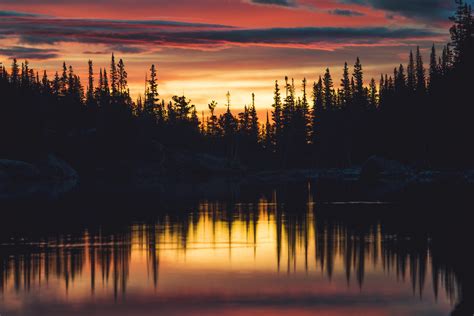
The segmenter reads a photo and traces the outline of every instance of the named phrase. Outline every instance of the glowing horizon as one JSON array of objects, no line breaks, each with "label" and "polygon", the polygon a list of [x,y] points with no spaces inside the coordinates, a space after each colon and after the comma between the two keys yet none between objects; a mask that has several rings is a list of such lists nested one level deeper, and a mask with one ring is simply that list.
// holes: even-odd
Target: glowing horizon
[{"label": "glowing horizon", "polygon": [[432,0],[433,5],[428,8],[421,7],[422,1],[414,1],[394,7],[387,1],[324,0],[276,1],[252,0],[235,0],[217,4],[211,0],[194,1],[183,0],[172,3],[161,1],[137,0],[132,8],[126,0],[81,0],[60,4],[53,0],[46,0],[40,4],[30,0],[0,0],[0,61],[9,66],[13,57],[29,60],[32,67],[38,70],[47,70],[51,78],[64,61],[72,65],[86,86],[87,60],[93,60],[96,79],[100,68],[110,68],[110,54],[115,51],[116,59],[124,59],[129,77],[129,87],[134,99],[144,92],[145,75],[151,64],[157,65],[160,97],[168,102],[172,95],[186,95],[200,110],[207,110],[207,104],[212,100],[217,100],[220,111],[224,109],[226,92],[231,91],[233,110],[239,110],[251,102],[251,94],[255,92],[257,108],[262,112],[271,106],[275,79],[282,83],[285,76],[295,79],[296,86],[300,86],[302,78],[307,78],[309,87],[329,67],[337,88],[345,60],[351,66],[359,55],[364,67],[366,84],[373,76],[377,81],[381,73],[392,73],[394,67],[401,63],[406,64],[409,50],[420,46],[426,63],[432,43],[439,47],[448,41],[448,17],[452,11],[451,0]]}]

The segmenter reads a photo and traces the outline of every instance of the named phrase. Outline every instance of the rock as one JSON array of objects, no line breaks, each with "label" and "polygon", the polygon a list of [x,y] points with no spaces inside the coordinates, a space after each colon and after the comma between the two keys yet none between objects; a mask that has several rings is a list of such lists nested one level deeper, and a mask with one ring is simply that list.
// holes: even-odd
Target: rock
[{"label": "rock", "polygon": [[33,194],[37,189],[36,183],[40,182],[40,172],[34,165],[21,161],[2,159],[0,162],[0,199],[21,197],[21,196]]},{"label": "rock", "polygon": [[59,196],[72,190],[79,184],[79,177],[76,171],[68,164],[64,161],[55,156],[50,154],[45,161],[38,164],[42,178],[44,176],[48,189],[44,192],[54,198]]},{"label": "rock", "polygon": [[174,152],[170,152],[166,154],[165,169],[170,173],[175,173],[189,178],[200,177],[205,177],[213,175],[234,175],[242,173],[245,169],[239,164],[224,158],[202,153],[198,153],[175,151]]},{"label": "rock", "polygon": [[410,168],[396,161],[390,160],[375,156],[372,156],[363,164],[360,175],[360,179],[362,182],[371,183],[375,182],[379,180],[391,178],[404,179],[408,179],[414,175],[414,171]]},{"label": "rock", "polygon": [[474,170],[470,170],[466,172],[464,176],[465,176],[465,180],[466,180],[468,184],[473,185],[474,183]]},{"label": "rock", "polygon": [[78,184],[79,178],[76,171],[65,162],[53,155],[49,155],[46,159],[35,164],[20,161],[8,160],[0,160],[0,199],[12,199],[38,197],[49,198],[55,198],[74,189]]},{"label": "rock", "polygon": [[11,178],[16,179],[25,179],[34,178],[39,176],[39,170],[33,165],[29,163],[21,161],[10,160],[2,159],[0,162],[0,173]]}]

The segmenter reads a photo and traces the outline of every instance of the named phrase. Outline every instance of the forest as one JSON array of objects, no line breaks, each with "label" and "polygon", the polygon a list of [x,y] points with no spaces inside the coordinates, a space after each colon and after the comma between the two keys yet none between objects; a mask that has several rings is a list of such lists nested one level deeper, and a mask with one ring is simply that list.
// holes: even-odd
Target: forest
[{"label": "forest", "polygon": [[407,64],[395,66],[392,73],[368,80],[364,76],[361,60],[357,56],[353,66],[345,63],[340,81],[333,80],[329,68],[319,77],[299,82],[287,77],[274,83],[274,101],[265,118],[258,117],[253,93],[252,103],[236,115],[231,110],[231,94],[227,95],[226,112],[216,115],[217,102],[208,104],[208,111],[200,113],[186,96],[174,96],[171,101],[160,98],[157,66],[152,64],[147,75],[145,96],[132,101],[127,82],[127,73],[124,61],[112,55],[109,69],[95,69],[93,62],[89,60],[89,74],[85,83],[65,62],[60,71],[50,74],[33,69],[26,60],[20,64],[15,58],[10,65],[0,65],[0,157],[14,160],[33,161],[48,153],[54,153],[71,163],[75,168],[84,169],[117,161],[130,164],[154,158],[155,147],[192,153],[204,153],[225,159],[230,167],[243,165],[252,170],[298,168],[343,168],[361,164],[373,155],[384,157],[421,168],[444,169],[466,169],[474,166],[474,153],[472,143],[474,110],[472,98],[474,63],[474,22],[470,7],[461,0],[457,0],[457,9],[452,19],[451,40],[441,51],[437,51],[434,44],[428,61],[423,60],[419,47],[409,52]]}]

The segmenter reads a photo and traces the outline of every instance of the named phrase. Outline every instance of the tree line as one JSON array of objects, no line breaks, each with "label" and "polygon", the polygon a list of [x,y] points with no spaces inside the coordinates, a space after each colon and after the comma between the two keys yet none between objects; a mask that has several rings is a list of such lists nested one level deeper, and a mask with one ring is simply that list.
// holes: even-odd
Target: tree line
[{"label": "tree line", "polygon": [[256,168],[321,167],[346,167],[363,163],[370,155],[379,155],[424,167],[472,166],[474,156],[470,142],[474,131],[472,101],[473,44],[474,40],[471,7],[460,0],[456,0],[457,10],[452,18],[451,41],[439,53],[433,44],[427,68],[419,48],[409,52],[407,64],[394,67],[393,73],[366,80],[359,56],[351,67],[345,62],[340,82],[334,82],[329,68],[311,84],[305,78],[299,84],[287,77],[281,82],[275,81],[272,108],[263,119],[258,117],[253,93],[249,105],[236,115],[231,112],[231,94],[227,94],[226,111],[220,115],[216,114],[217,101],[208,103],[208,110],[198,113],[195,105],[185,96],[173,96],[168,102],[160,97],[156,66],[152,65],[147,75],[144,95],[133,101],[128,86],[127,72],[124,61],[112,55],[109,69],[101,68],[97,74],[92,61],[88,62],[89,70],[85,87],[72,67],[63,62],[62,70],[49,77],[46,71],[40,73],[31,68],[27,60],[20,65],[14,58],[10,70],[4,64],[0,68],[0,90],[2,102],[0,106],[1,156],[9,158],[31,159],[48,151],[56,152],[72,161],[92,163],[97,159],[120,161],[153,158],[153,147],[149,144],[161,144],[165,147],[193,152],[206,152],[227,157],[230,164],[239,163]]}]

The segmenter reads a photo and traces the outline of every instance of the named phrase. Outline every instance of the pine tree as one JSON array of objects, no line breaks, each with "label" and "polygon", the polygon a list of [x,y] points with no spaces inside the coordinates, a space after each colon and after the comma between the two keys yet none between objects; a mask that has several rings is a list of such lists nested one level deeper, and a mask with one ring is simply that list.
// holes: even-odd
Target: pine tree
[{"label": "pine tree", "polygon": [[282,109],[282,104],[280,90],[277,79],[275,82],[274,96],[273,99],[274,101],[272,105],[273,109],[272,114],[272,119],[274,124],[275,140],[274,140],[277,147],[280,145],[283,128]]},{"label": "pine tree", "polygon": [[202,111],[201,116],[202,118],[200,124],[199,122],[200,126],[200,131],[201,135],[205,135],[206,133],[206,128],[205,121],[206,123],[205,118],[204,111]]},{"label": "pine tree", "polygon": [[92,60],[89,60],[88,63],[88,82],[87,91],[86,102],[88,107],[94,106],[95,101],[94,94],[94,81],[93,64]]},{"label": "pine tree", "polygon": [[415,90],[416,84],[416,80],[415,65],[414,60],[413,53],[414,52],[410,51],[409,59],[409,63],[407,67],[407,89],[411,92],[413,92]]},{"label": "pine tree", "polygon": [[49,95],[51,92],[51,84],[48,78],[46,70],[44,70],[43,76],[41,82],[41,90],[44,95]]},{"label": "pine tree", "polygon": [[377,96],[378,98],[377,92],[377,88],[376,83],[374,78],[372,78],[369,87],[369,105],[372,110],[376,108],[377,108]]},{"label": "pine tree", "polygon": [[345,62],[343,70],[343,76],[341,80],[342,94],[342,98],[341,103],[342,107],[348,106],[350,102],[352,96],[351,95],[351,84],[349,76],[349,71],[347,62]]},{"label": "pine tree", "polygon": [[109,85],[107,72],[105,68],[103,70],[103,77],[102,96],[101,101],[103,102],[103,106],[108,106],[110,103],[110,89]]},{"label": "pine tree", "polygon": [[200,125],[200,124],[196,107],[195,105],[191,105],[191,109],[190,111],[191,113],[189,121],[191,123],[191,127],[194,133],[198,134],[200,131],[199,127]]},{"label": "pine tree", "polygon": [[158,95],[159,97],[158,91],[157,74],[156,69],[154,64],[153,64],[150,69],[150,78],[147,83],[148,84],[148,88],[146,96],[145,105],[145,111],[149,114],[154,114],[156,105],[159,100]]},{"label": "pine tree", "polygon": [[[303,94],[301,103],[302,111],[302,116],[305,133],[305,138],[307,138],[310,133],[310,128],[311,114],[309,108],[309,104],[307,94],[307,81],[305,77],[302,82],[302,90]],[[305,140],[308,141],[308,139]]]},{"label": "pine tree", "polygon": [[439,76],[439,66],[437,62],[436,51],[434,43],[431,50],[430,58],[429,79],[429,90],[431,91],[435,88],[437,80],[438,80]]},{"label": "pine tree", "polygon": [[451,68],[452,64],[452,53],[450,47],[450,45],[449,44],[444,47],[440,64],[441,74],[442,76],[446,76],[449,72]]},{"label": "pine tree", "polygon": [[166,116],[166,111],[165,102],[163,99],[162,102],[158,102],[157,107],[155,112],[156,116],[156,121],[159,126],[163,126],[165,122]]},{"label": "pine tree", "polygon": [[363,72],[362,65],[361,65],[359,57],[357,57],[356,62],[354,65],[354,71],[353,75],[354,81],[354,98],[356,102],[359,106],[363,107],[365,106],[364,102],[366,99],[364,87],[363,82]]},{"label": "pine tree", "polygon": [[18,63],[16,58],[13,59],[11,74],[11,82],[13,87],[18,87],[20,83],[20,71]]},{"label": "pine tree", "polygon": [[318,81],[313,83],[313,94],[312,92],[313,99],[312,120],[312,124],[311,139],[313,144],[317,143],[319,135],[320,121],[323,114],[324,108],[324,96],[323,85],[321,76],[320,75]]},{"label": "pine tree", "polygon": [[[173,96],[172,98],[174,103],[174,107],[176,111],[177,116],[177,120],[182,121],[187,121],[188,119],[189,113],[190,115],[193,108],[195,106],[191,104],[191,100],[187,99],[184,95],[182,96]],[[151,81],[150,84],[150,90],[152,90],[151,87]],[[150,77],[153,78],[153,76]]]},{"label": "pine tree", "polygon": [[111,59],[110,78],[111,93],[113,98],[116,98],[118,95],[118,79],[117,66],[115,60],[114,53],[112,53]]},{"label": "pine tree", "polygon": [[22,63],[21,82],[21,86],[26,89],[30,88],[30,85],[32,82],[30,75],[29,63],[26,59],[24,63]]},{"label": "pine tree", "polygon": [[385,82],[384,77],[381,73],[381,76],[379,82],[379,106],[382,107],[384,106],[386,99],[385,100],[386,95]]},{"label": "pine tree", "polygon": [[294,111],[295,104],[294,85],[289,83],[288,78],[289,77],[285,77],[285,81],[286,95],[285,99],[283,103],[282,112],[282,125],[284,130],[289,130],[291,124]]},{"label": "pine tree", "polygon": [[450,29],[451,41],[453,49],[453,55],[454,63],[459,66],[465,63],[470,63],[472,66],[472,57],[474,53],[474,19],[473,21],[471,6],[466,3],[462,0],[454,0],[457,6],[455,14],[449,19],[453,22],[453,26]]},{"label": "pine tree", "polygon": [[417,47],[416,56],[416,91],[420,93],[421,93],[425,92],[426,88],[426,82],[425,71],[422,58],[419,47]]},{"label": "pine tree", "polygon": [[211,115],[208,120],[207,126],[208,134],[215,137],[219,135],[218,128],[218,120],[216,115],[215,114],[215,110],[217,106],[217,102],[213,100],[208,105],[209,110]]},{"label": "pine tree", "polygon": [[126,72],[124,63],[122,59],[120,59],[118,65],[117,64],[118,72],[118,91],[119,95],[123,96],[127,96],[128,76],[127,72]]},{"label": "pine tree", "polygon": [[68,89],[68,70],[67,66],[65,62],[63,62],[63,68],[60,84],[60,95],[63,96],[67,95]]},{"label": "pine tree", "polygon": [[308,115],[309,110],[309,106],[307,96],[307,82],[306,78],[303,78],[302,85],[302,90],[303,94],[301,103],[305,117]]},{"label": "pine tree", "polygon": [[238,125],[239,133],[244,137],[249,135],[249,127],[250,123],[249,116],[249,112],[247,107],[245,104],[244,109],[244,111],[239,113],[238,116]]},{"label": "pine tree", "polygon": [[323,81],[324,91],[324,106],[326,110],[330,110],[333,109],[334,103],[334,94],[333,83],[329,68],[327,68],[324,77]]},{"label": "pine tree", "polygon": [[[227,92],[226,96],[227,100],[227,104],[226,105],[227,109],[225,113],[219,117],[219,124],[222,131],[224,137],[225,137],[229,140],[235,135],[237,128],[237,123],[238,123],[234,116],[232,114],[230,108],[230,96],[231,98],[230,92]],[[229,154],[232,158],[236,158],[234,156],[234,152],[235,148],[229,143],[230,148],[229,153]]]},{"label": "pine tree", "polygon": [[271,150],[272,146],[272,126],[270,122],[269,115],[269,114],[267,110],[266,117],[266,123],[264,127],[264,131],[263,144],[265,149]]},{"label": "pine tree", "polygon": [[53,94],[56,98],[60,96],[61,92],[61,80],[58,72],[56,70],[54,80],[52,85],[53,90]]},{"label": "pine tree", "polygon": [[68,71],[67,88],[68,86],[67,94],[69,95],[73,95],[74,93],[75,86],[75,82],[74,81],[75,77],[73,69],[73,68],[70,64]]},{"label": "pine tree", "polygon": [[400,64],[398,70],[397,72],[396,70],[395,81],[395,91],[400,94],[404,94],[404,93],[406,89],[406,79],[404,67],[402,64]]},{"label": "pine tree", "polygon": [[252,142],[256,143],[258,142],[259,128],[259,124],[258,117],[255,105],[255,95],[256,94],[252,93],[252,104],[248,112],[249,112],[250,128],[250,137]]}]

